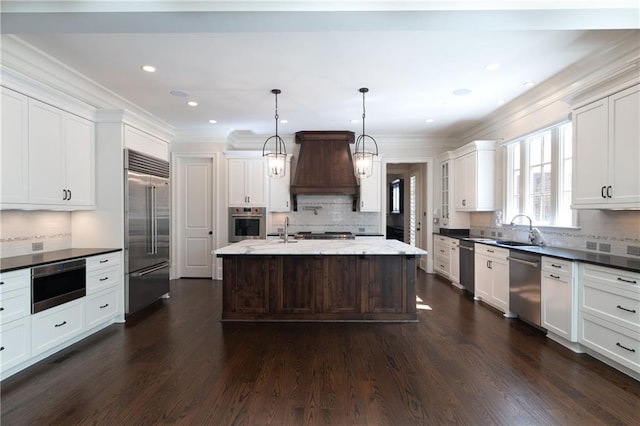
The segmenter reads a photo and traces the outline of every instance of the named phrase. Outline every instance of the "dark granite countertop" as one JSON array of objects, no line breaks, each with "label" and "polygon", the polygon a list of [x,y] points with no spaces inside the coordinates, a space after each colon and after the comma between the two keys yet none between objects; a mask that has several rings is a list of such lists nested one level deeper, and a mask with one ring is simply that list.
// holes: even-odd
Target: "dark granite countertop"
[{"label": "dark granite countertop", "polygon": [[37,266],[49,263],[53,263],[63,261],[121,251],[121,249],[107,248],[72,248],[47,252],[3,258],[0,258],[0,272],[4,272]]}]

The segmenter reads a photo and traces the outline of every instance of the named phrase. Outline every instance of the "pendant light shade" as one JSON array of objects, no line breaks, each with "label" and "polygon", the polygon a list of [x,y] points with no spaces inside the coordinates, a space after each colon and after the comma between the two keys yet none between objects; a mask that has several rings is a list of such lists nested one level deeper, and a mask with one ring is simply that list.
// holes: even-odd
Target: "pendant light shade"
[{"label": "pendant light shade", "polygon": [[278,89],[272,89],[271,91],[275,96],[275,135],[266,139],[263,146],[263,157],[267,157],[267,168],[268,176],[272,178],[283,178],[286,174],[286,158],[287,156],[285,144],[283,140],[278,134],[278,121],[279,119],[277,97],[282,91]]},{"label": "pendant light shade", "polygon": [[371,177],[373,168],[373,160],[375,156],[378,156],[378,147],[374,138],[366,134],[365,129],[365,118],[366,114],[365,109],[365,95],[369,89],[367,88],[360,88],[359,91],[362,95],[363,102],[362,125],[362,133],[356,140],[356,142],[353,156],[354,160],[354,172],[356,177],[360,179]]}]

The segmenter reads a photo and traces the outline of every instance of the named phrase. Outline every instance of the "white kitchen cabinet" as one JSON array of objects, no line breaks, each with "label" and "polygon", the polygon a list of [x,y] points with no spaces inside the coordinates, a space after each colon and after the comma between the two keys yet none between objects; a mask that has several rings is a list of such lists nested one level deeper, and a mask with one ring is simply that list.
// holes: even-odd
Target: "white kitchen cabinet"
[{"label": "white kitchen cabinet", "polygon": [[31,321],[32,343],[31,352],[33,356],[37,355],[62,344],[76,336],[80,335],[84,329],[84,297],[70,302],[42,311],[31,316]]},{"label": "white kitchen cabinet", "polygon": [[121,309],[120,304],[120,292],[117,286],[108,287],[104,290],[95,292],[88,294],[85,300],[85,328],[89,330],[102,324],[109,324]]},{"label": "white kitchen cabinet", "polygon": [[263,157],[249,157],[245,158],[228,158],[228,204],[230,207],[261,206],[266,206],[266,185],[267,181],[266,168],[266,164]]},{"label": "white kitchen cabinet", "polygon": [[579,296],[580,300],[579,343],[590,349],[592,354],[622,371],[640,376],[640,273],[626,271],[589,264],[581,264],[579,268]]},{"label": "white kitchen cabinet", "polygon": [[548,331],[546,336],[566,346],[566,342],[577,342],[578,314],[578,289],[574,262],[543,256],[541,272],[541,311],[542,326]]},{"label": "white kitchen cabinet", "polygon": [[29,205],[49,206],[69,210],[95,208],[94,184],[94,123],[33,99],[29,99],[28,141],[29,163]]},{"label": "white kitchen cabinet", "polygon": [[272,212],[289,212],[291,209],[291,195],[290,191],[291,173],[291,155],[287,155],[286,166],[286,173],[284,177],[280,178],[268,178],[269,184],[269,197],[268,210]]},{"label": "white kitchen cabinet", "polygon": [[494,189],[495,141],[476,141],[456,150],[454,191],[455,209],[462,211],[494,211]]},{"label": "white kitchen cabinet", "polygon": [[576,109],[573,113],[573,167],[572,208],[601,209],[640,208],[640,169],[638,165],[640,161],[640,125],[637,120],[640,115],[640,86],[636,85],[630,88]]},{"label": "white kitchen cabinet", "polygon": [[459,240],[456,238],[449,238],[450,262],[450,276],[449,278],[452,283],[460,287],[460,269],[459,246]]},{"label": "white kitchen cabinet", "polygon": [[28,203],[28,189],[29,185],[28,178],[29,163],[28,148],[28,97],[3,87],[1,87],[1,129],[2,142],[0,148],[0,203],[23,204]]},{"label": "white kitchen cabinet", "polygon": [[474,298],[482,301],[494,307],[509,316],[511,315],[509,309],[509,267],[508,260],[509,250],[483,244],[475,243],[475,268],[474,272],[475,288]]},{"label": "white kitchen cabinet", "polygon": [[454,208],[455,180],[454,153],[450,151],[440,157],[439,179],[440,181],[440,226],[449,229],[468,229],[470,226],[470,218],[469,213],[460,211]]},{"label": "white kitchen cabinet", "polygon": [[381,186],[382,182],[380,156],[374,158],[372,166],[372,175],[367,178],[359,179],[360,191],[360,200],[359,211],[364,212],[381,212],[382,202],[381,203],[382,194]]},{"label": "white kitchen cabinet", "polygon": [[88,331],[97,327],[103,328],[112,323],[122,311],[123,294],[121,258],[121,252],[114,252],[101,255],[88,257],[86,260],[86,277],[85,322],[84,326]]},{"label": "white kitchen cabinet", "polygon": [[6,371],[29,359],[31,355],[31,327],[30,323],[31,303],[30,268],[0,273],[0,375],[4,376]]},{"label": "white kitchen cabinet", "polygon": [[450,275],[450,249],[449,238],[444,236],[438,235],[434,235],[433,240],[434,266],[435,272],[448,279],[449,279]]}]

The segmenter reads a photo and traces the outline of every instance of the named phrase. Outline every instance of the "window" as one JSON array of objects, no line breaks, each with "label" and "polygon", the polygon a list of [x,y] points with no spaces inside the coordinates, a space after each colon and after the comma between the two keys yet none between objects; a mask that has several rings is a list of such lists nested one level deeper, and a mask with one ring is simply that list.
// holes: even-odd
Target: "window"
[{"label": "window", "polygon": [[403,188],[403,184],[402,179],[396,179],[391,182],[390,187],[390,213],[394,214],[398,214],[403,213],[403,193],[402,195]]},{"label": "window", "polygon": [[572,130],[571,123],[564,123],[545,130],[525,136],[508,144],[506,160],[507,179],[506,200],[506,220],[520,213],[528,215],[536,225],[574,226],[574,216],[570,208],[571,198]]}]

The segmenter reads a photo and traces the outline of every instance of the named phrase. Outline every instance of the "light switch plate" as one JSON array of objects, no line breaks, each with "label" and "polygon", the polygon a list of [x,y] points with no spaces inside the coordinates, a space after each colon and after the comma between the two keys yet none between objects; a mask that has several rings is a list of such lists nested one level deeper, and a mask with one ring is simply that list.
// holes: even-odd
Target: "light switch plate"
[{"label": "light switch plate", "polygon": [[43,242],[33,242],[32,245],[32,251],[39,251],[43,250]]}]

